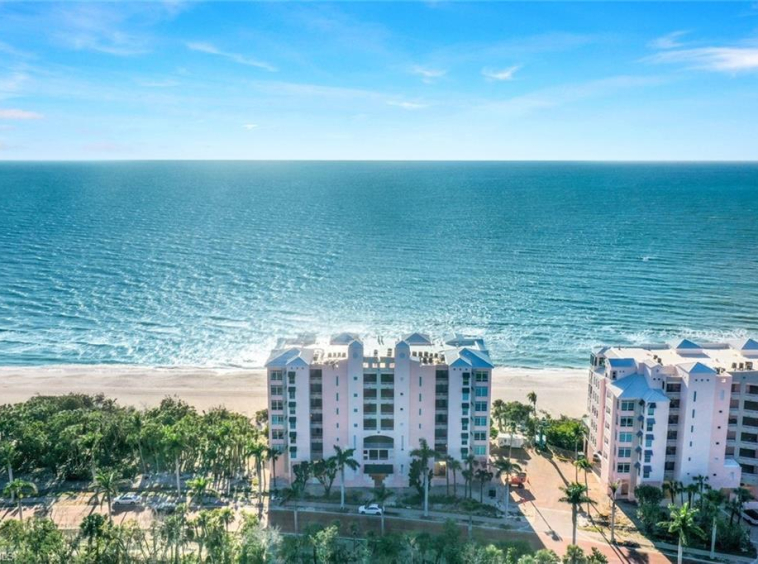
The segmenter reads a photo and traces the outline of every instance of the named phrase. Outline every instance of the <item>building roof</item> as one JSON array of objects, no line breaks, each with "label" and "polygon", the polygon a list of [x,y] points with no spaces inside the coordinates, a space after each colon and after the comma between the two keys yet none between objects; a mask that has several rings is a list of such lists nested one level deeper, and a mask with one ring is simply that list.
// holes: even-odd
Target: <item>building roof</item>
[{"label": "building roof", "polygon": [[410,345],[419,346],[428,346],[432,345],[432,341],[430,339],[428,335],[418,332],[414,332],[403,337],[402,340]]},{"label": "building roof", "polygon": [[330,344],[335,345],[349,345],[353,341],[361,341],[360,336],[354,333],[344,332],[335,335],[330,339]]},{"label": "building roof", "polygon": [[715,374],[716,372],[714,369],[700,362],[693,362],[695,363],[681,364],[677,366],[689,374]]},{"label": "building roof", "polygon": [[352,347],[362,347],[364,358],[383,359],[395,357],[397,347],[407,347],[410,351],[410,360],[427,364],[444,364],[470,368],[494,368],[483,338],[455,334],[445,341],[435,340],[425,333],[415,332],[405,336],[399,340],[372,337],[365,339],[360,335],[352,332],[344,332],[333,335],[330,339],[319,339],[310,335],[305,338],[300,337],[296,339],[280,338],[265,364],[266,367],[281,368],[285,367],[339,363],[352,356]]},{"label": "building roof", "polygon": [[610,387],[613,394],[620,399],[642,399],[647,402],[668,402],[669,398],[660,391],[650,387],[645,376],[638,374],[635,374],[613,381]]},{"label": "building roof", "polygon": [[609,365],[614,368],[636,368],[636,362],[634,358],[609,358],[608,361]]},{"label": "building roof", "polygon": [[[736,371],[751,370],[758,371],[758,342],[752,338],[738,342],[696,344],[685,339],[697,348],[686,346],[681,349],[681,343],[674,348],[666,345],[650,344],[631,346],[616,346],[607,348],[600,356],[606,358],[606,366],[621,366],[631,358],[636,362],[638,367],[647,366],[666,374],[673,375],[677,373],[676,367],[681,366],[682,371],[690,374],[692,370],[702,374],[717,372],[724,376],[728,376]],[[603,370],[598,366],[595,370]]]},{"label": "building roof", "polygon": [[679,350],[698,350],[702,348],[701,346],[688,339],[684,339],[675,347]]},{"label": "building roof", "polygon": [[313,354],[312,350],[304,347],[291,347],[293,348],[274,350],[271,354],[265,365],[266,367],[281,368],[296,366],[307,366],[311,361]]},{"label": "building roof", "polygon": [[487,368],[494,367],[486,350],[482,350],[465,347],[462,348],[445,351],[445,359],[448,365],[452,367]]}]

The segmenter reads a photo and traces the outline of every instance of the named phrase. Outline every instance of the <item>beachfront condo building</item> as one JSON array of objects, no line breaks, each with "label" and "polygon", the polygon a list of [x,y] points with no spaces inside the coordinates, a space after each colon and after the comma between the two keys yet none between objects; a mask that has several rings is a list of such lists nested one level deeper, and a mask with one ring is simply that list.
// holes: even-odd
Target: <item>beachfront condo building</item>
[{"label": "beachfront condo building", "polygon": [[329,458],[335,454],[335,447],[354,450],[354,457],[360,466],[355,470],[346,469],[345,486],[370,487],[383,483],[389,487],[408,487],[412,451],[425,441],[430,448],[463,461],[469,454],[482,461],[488,459],[492,364],[483,339],[455,334],[436,342],[423,333],[412,333],[394,343],[380,338],[366,340],[353,333],[342,333],[322,342],[311,336],[280,340],[266,363],[267,372],[270,445],[282,453],[276,468],[276,474],[289,483],[294,479],[294,467],[303,462]]},{"label": "beachfront condo building", "polygon": [[755,489],[758,483],[758,342],[750,339],[739,343],[697,343],[685,339],[676,345],[643,345],[635,347],[604,347],[591,354],[587,406],[589,418],[588,453],[598,463],[601,480],[605,483],[619,482],[621,496],[633,498],[635,487],[644,484],[661,486],[665,480],[690,484],[699,476],[707,477],[709,486],[718,489],[731,489],[742,485]]}]

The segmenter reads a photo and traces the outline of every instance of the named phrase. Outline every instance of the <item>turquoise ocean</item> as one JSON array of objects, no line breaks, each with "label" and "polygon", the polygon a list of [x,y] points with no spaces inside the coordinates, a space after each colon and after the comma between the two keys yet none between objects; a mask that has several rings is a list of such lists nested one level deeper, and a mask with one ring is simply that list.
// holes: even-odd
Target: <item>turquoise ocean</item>
[{"label": "turquoise ocean", "polygon": [[182,162],[0,163],[0,365],[101,364],[117,363],[157,366],[260,366],[277,336],[350,330],[392,336],[418,329],[437,335],[453,330],[484,334],[495,360],[501,365],[550,368],[586,366],[589,349],[595,345],[669,341],[684,336],[707,342],[758,334],[758,164],[732,164],[289,162]]}]

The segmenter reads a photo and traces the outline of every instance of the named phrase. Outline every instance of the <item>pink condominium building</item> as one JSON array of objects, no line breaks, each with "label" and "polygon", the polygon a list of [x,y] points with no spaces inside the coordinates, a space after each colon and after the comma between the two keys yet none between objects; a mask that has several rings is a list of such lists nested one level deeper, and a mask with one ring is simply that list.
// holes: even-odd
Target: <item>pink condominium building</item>
[{"label": "pink condominium building", "polygon": [[413,333],[394,343],[380,338],[365,340],[353,333],[343,333],[323,342],[309,336],[280,340],[267,362],[270,444],[282,453],[276,468],[277,475],[289,482],[294,478],[293,467],[304,461],[314,461],[334,455],[334,447],[355,449],[354,457],[361,466],[355,471],[346,469],[346,486],[373,486],[380,483],[393,487],[407,487],[412,451],[420,446],[422,439],[432,448],[461,460],[470,454],[481,460],[488,459],[492,363],[482,339],[455,334],[436,342],[425,334]]},{"label": "pink condominium building", "polygon": [[685,339],[674,347],[667,345],[644,345],[636,347],[605,347],[591,354],[587,405],[589,420],[588,454],[600,465],[600,476],[604,483],[621,482],[621,495],[632,498],[635,487],[642,484],[660,485],[668,479],[690,484],[696,476],[707,476],[710,486],[717,488],[756,487],[756,450],[758,446],[758,342],[749,339],[740,343],[696,343]]}]

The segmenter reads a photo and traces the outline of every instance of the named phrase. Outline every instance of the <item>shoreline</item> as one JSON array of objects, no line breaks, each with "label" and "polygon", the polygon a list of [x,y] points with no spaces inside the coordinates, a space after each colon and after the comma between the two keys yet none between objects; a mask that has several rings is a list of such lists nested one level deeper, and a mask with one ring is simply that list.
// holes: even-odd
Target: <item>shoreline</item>
[{"label": "shoreline", "polygon": [[[132,365],[80,365],[21,366],[0,366],[0,404],[19,403],[37,395],[64,395],[70,393],[96,394],[102,393],[122,404],[143,408],[157,406],[165,396],[177,396],[201,411],[220,406],[251,416],[257,411],[266,407],[265,368],[155,367]],[[537,410],[546,410],[553,418],[563,414],[573,417],[581,417],[585,414],[587,369],[537,369],[497,367],[493,370],[492,399],[526,402],[526,395],[531,391],[537,392]]]}]

